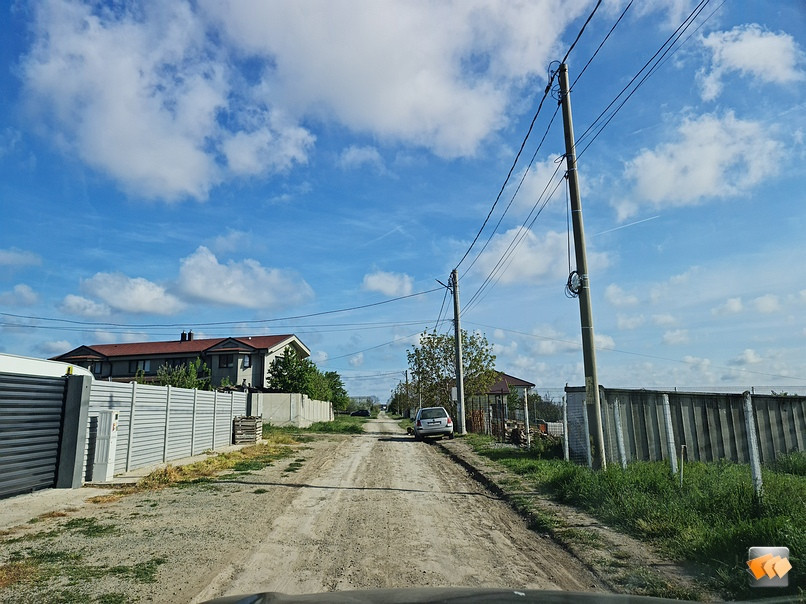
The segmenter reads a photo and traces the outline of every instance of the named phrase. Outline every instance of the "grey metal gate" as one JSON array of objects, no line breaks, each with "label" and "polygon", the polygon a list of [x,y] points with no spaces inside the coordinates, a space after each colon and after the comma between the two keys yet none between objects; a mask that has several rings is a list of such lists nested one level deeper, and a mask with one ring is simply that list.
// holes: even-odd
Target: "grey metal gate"
[{"label": "grey metal gate", "polygon": [[58,468],[61,433],[64,411],[67,377],[48,377],[0,373],[0,499],[15,495],[55,486]]}]

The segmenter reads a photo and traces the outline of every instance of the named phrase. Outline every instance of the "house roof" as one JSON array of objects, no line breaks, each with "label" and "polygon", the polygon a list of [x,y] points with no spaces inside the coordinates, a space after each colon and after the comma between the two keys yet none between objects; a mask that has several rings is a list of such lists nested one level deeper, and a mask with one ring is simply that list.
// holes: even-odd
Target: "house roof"
[{"label": "house roof", "polygon": [[272,349],[290,340],[295,340],[301,349],[309,353],[304,344],[293,335],[283,335],[258,336],[231,338],[217,338],[130,343],[92,345],[88,346],[82,346],[69,352],[54,358],[56,360],[64,360],[72,358],[102,358],[174,355],[198,355],[220,344],[227,343],[218,350],[224,352]]},{"label": "house roof", "polygon": [[535,384],[527,381],[507,374],[503,372],[499,372],[499,380],[492,385],[488,390],[488,394],[497,394],[508,393],[510,386],[529,388],[535,387]]}]

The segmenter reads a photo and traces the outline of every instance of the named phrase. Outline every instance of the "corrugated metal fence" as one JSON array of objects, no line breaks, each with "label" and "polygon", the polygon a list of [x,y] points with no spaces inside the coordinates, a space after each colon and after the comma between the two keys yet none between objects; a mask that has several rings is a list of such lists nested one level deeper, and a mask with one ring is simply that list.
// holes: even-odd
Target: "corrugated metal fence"
[{"label": "corrugated metal fence", "polygon": [[0,373],[0,498],[54,486],[56,481],[65,394],[67,385],[67,378]]},{"label": "corrugated metal fence", "polygon": [[248,394],[236,392],[225,393],[136,384],[94,381],[90,395],[87,447],[85,453],[84,476],[89,479],[94,451],[94,436],[99,410],[119,411],[117,439],[114,470],[117,474],[190,456],[232,444],[232,421],[235,416],[246,415]]},{"label": "corrugated metal fence", "polygon": [[[670,455],[679,455],[679,447],[686,444],[686,457],[691,460],[708,461],[726,459],[742,463],[750,462],[750,454],[743,394],[693,393],[601,388],[602,418],[607,462],[670,460]],[[777,456],[794,451],[806,451],[806,397],[788,396],[751,395],[752,418],[758,437],[758,446],[761,462],[767,464],[774,462]],[[591,464],[591,456],[595,457],[594,435],[595,417],[593,406],[585,404],[585,388],[567,388],[568,434],[571,458],[579,463]],[[669,420],[664,413],[664,395],[668,396]],[[677,450],[670,453],[668,449],[672,442]],[[671,440],[667,428],[667,421],[671,428]]]}]

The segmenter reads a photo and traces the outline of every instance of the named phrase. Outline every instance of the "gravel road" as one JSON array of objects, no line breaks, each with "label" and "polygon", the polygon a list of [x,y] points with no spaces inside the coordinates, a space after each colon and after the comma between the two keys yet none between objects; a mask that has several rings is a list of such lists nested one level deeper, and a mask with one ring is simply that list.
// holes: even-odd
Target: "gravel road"
[{"label": "gravel road", "polygon": [[[451,586],[604,591],[603,587],[580,563],[552,541],[529,530],[522,519],[431,444],[413,441],[391,420],[382,417],[365,424],[365,435],[320,437],[296,447],[294,455],[258,471],[214,483],[130,495],[115,503],[87,506],[16,529],[0,541],[0,565],[19,553],[43,551],[81,554],[82,573],[64,569],[61,580],[37,587],[0,589],[0,601],[31,601],[31,596],[78,593],[91,602],[114,593],[122,601],[201,602],[218,596],[270,591],[294,594],[369,588]],[[118,572],[99,572],[114,567],[125,569]],[[147,582],[149,568],[153,574],[154,582]]]}]

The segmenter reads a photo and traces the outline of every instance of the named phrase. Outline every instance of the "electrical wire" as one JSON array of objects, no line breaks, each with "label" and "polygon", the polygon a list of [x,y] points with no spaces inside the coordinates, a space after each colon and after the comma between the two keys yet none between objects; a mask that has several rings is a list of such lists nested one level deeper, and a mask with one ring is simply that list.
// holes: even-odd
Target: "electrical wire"
[{"label": "electrical wire", "polygon": [[[209,322],[193,323],[193,327],[208,327],[238,325],[256,325],[280,322],[354,311],[374,307],[439,291],[441,287],[432,289],[368,304],[307,314],[267,319]],[[56,322],[77,325],[91,326],[99,328],[108,328],[112,327],[133,329],[156,328],[181,328],[188,327],[188,322],[180,323],[167,323],[135,324],[104,322],[94,322],[16,314],[0,312],[0,316],[23,319]]]},{"label": "electrical wire", "polygon": [[631,0],[624,9],[616,21],[610,29],[607,34],[600,43],[596,50],[588,60],[569,88],[569,92],[571,92],[576,84],[590,65],[616,28],[632,5],[633,0]]},{"label": "electrical wire", "polygon": [[[549,71],[549,82],[544,90],[544,94],[540,101],[536,112],[512,164],[495,200],[492,205],[481,227],[468,248],[456,266],[457,270],[461,266],[480,237],[506,188],[529,138],[556,76],[556,71]],[[581,38],[586,28],[596,13],[603,0],[598,0],[596,4],[580,29],[576,37],[568,49],[561,63],[567,62],[566,61]]]},{"label": "electrical wire", "polygon": [[[581,157],[594,141],[600,136],[602,132],[626,103],[650,76],[654,74],[682,36],[693,24],[711,0],[701,0],[700,2],[652,56],[631,79],[577,139],[575,143],[577,146],[589,136],[590,132],[596,129],[592,139],[577,153],[577,158]],[[598,126],[599,123],[613,106],[630,88],[646,69],[645,74],[609,116],[604,123]],[[711,18],[713,11],[706,20]]]}]

